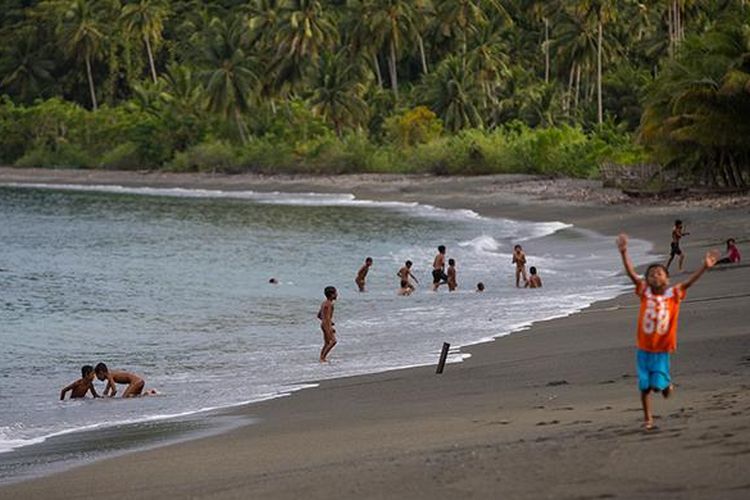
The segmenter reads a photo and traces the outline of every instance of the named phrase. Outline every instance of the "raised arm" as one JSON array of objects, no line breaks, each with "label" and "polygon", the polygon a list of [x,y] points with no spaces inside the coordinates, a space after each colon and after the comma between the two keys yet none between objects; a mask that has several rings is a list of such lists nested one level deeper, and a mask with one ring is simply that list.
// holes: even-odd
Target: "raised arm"
[{"label": "raised arm", "polygon": [[719,258],[720,254],[717,250],[711,250],[705,254],[704,259],[700,268],[693,273],[687,280],[679,285],[685,290],[692,286],[702,275],[706,270],[714,266]]},{"label": "raised arm", "polygon": [[622,260],[626,273],[633,283],[636,285],[640,282],[640,278],[636,273],[627,251],[628,238],[626,234],[623,233],[618,236],[617,240],[617,244]]}]

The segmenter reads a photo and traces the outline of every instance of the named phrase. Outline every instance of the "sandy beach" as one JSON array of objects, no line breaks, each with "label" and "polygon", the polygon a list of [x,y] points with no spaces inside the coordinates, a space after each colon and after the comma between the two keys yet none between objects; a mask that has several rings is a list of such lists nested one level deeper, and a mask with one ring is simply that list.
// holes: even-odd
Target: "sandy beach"
[{"label": "sandy beach", "polygon": [[[319,387],[284,398],[233,409],[229,413],[253,418],[256,423],[216,435],[107,459],[60,473],[0,488],[0,498],[292,498],[748,498],[750,494],[750,314],[749,265],[712,269],[689,293],[681,313],[678,350],[671,365],[677,393],[670,400],[655,399],[656,430],[643,432],[635,374],[635,327],[638,301],[632,294],[598,303],[576,315],[535,324],[531,329],[466,349],[472,357],[436,376],[432,366],[323,382]],[[310,192],[348,192],[362,198],[421,202],[443,207],[472,209],[484,215],[536,221],[563,221],[613,237],[622,231],[654,243],[657,261],[667,251],[672,220],[679,217],[690,225],[691,237],[685,240],[688,270],[693,270],[709,247],[723,250],[724,239],[734,236],[747,259],[750,216],[747,197],[732,200],[713,198],[634,204],[614,190],[600,189],[594,181],[547,180],[519,175],[465,178],[388,176],[296,177],[222,176],[131,172],[0,169],[0,183],[110,184],[137,186]],[[436,344],[449,339],[445,331],[436,333]],[[673,282],[688,275],[674,275]]]}]

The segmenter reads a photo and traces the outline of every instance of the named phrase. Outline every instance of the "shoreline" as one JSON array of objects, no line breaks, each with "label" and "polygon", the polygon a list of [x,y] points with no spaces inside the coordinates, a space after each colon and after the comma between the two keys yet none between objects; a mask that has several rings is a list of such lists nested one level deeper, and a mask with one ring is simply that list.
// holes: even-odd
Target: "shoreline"
[{"label": "shoreline", "polygon": [[[146,474],[146,480],[150,487],[140,492],[149,497],[164,493],[164,481],[150,476],[137,467],[135,456],[157,456],[174,458],[178,448],[213,449],[221,443],[228,444],[229,436],[239,434],[254,443],[265,443],[267,455],[277,455],[276,467],[254,461],[260,470],[271,470],[267,474],[284,475],[283,471],[298,471],[291,473],[292,478],[282,482],[284,486],[263,480],[256,473],[253,481],[243,482],[236,476],[231,477],[236,486],[227,490],[214,483],[210,486],[187,473],[183,475],[188,483],[197,482],[207,488],[196,496],[233,496],[229,492],[259,492],[281,497],[290,496],[292,491],[308,491],[312,484],[312,498],[327,496],[324,485],[312,481],[310,469],[333,473],[337,467],[314,453],[302,453],[305,459],[296,461],[296,469],[280,457],[292,458],[284,446],[295,448],[286,438],[295,433],[289,422],[310,420],[309,412],[320,421],[328,421],[330,412],[322,403],[330,393],[343,397],[344,421],[333,426],[339,430],[350,432],[357,441],[365,443],[366,457],[373,455],[375,463],[363,462],[359,454],[354,456],[357,473],[364,473],[370,483],[378,483],[379,474],[398,474],[389,464],[394,461],[408,464],[413,473],[410,477],[421,478],[425,468],[413,463],[414,452],[426,454],[427,458],[442,457],[449,462],[457,456],[443,447],[457,440],[462,450],[471,449],[474,455],[489,455],[478,462],[477,466],[505,456],[499,448],[493,451],[476,443],[479,436],[487,438],[486,430],[472,432],[476,418],[471,418],[467,429],[454,429],[451,419],[465,420],[469,417],[463,411],[448,412],[451,416],[446,422],[442,415],[451,396],[482,410],[478,413],[491,421],[493,412],[483,400],[476,401],[476,394],[491,396],[495,391],[476,386],[476,380],[470,374],[490,372],[496,375],[522,360],[534,364],[543,359],[567,366],[575,373],[582,371],[572,361],[580,356],[575,347],[557,339],[548,339],[560,351],[551,357],[536,338],[547,336],[550,329],[570,330],[570,324],[587,326],[592,317],[612,314],[628,324],[634,321],[632,309],[621,309],[631,302],[626,295],[606,301],[599,301],[583,311],[566,317],[534,323],[531,328],[489,342],[471,346],[461,351],[471,353],[472,357],[468,362],[448,366],[447,375],[437,382],[449,381],[448,401],[430,400],[418,396],[414,402],[404,397],[414,392],[408,386],[414,383],[425,387],[425,391],[435,396],[434,377],[431,366],[392,371],[376,374],[324,381],[315,391],[303,391],[288,398],[282,398],[232,409],[230,413],[258,416],[262,424],[257,424],[211,438],[194,440],[182,444],[170,445],[145,452],[137,452],[113,459],[108,459],[68,471],[65,475],[81,475],[85,469],[89,474],[104,475],[121,465],[142,476]],[[658,240],[664,238],[665,229],[672,222],[674,208],[646,207],[634,207],[633,213],[623,213],[623,207],[555,200],[535,200],[522,193],[512,193],[510,197],[506,191],[493,191],[486,188],[488,181],[506,183],[508,177],[446,179],[442,178],[411,179],[362,179],[358,175],[355,183],[348,179],[344,183],[358,197],[396,201],[418,201],[446,208],[468,208],[485,215],[531,220],[550,220],[550,213],[564,222],[571,222],[577,226],[611,235],[618,232],[618,225],[630,230],[632,236],[650,241],[660,248]],[[515,416],[489,424],[503,430],[506,426],[515,427],[516,434],[528,437],[510,442],[515,447],[521,447],[521,455],[539,459],[526,444],[532,437],[539,443],[569,439],[560,418],[541,420],[535,414],[548,405],[530,405],[529,395],[511,386],[506,388],[514,397],[513,409],[507,411]],[[690,212],[692,230],[697,233],[702,231],[709,236],[685,246],[694,257],[700,249],[720,241],[719,232],[724,229],[721,223],[740,221],[745,230],[733,226],[738,235],[748,233],[748,217],[746,213],[734,210],[726,210],[723,219],[711,211],[697,209]],[[359,424],[359,401],[363,398],[369,400],[369,407],[382,412],[379,407],[390,409],[398,418],[399,424],[393,426],[392,417],[387,413],[370,421],[373,428],[386,428],[414,444],[405,449],[398,440],[384,439],[389,445],[384,449],[377,433]],[[552,375],[533,373],[527,373],[532,388],[537,391],[555,393],[552,401],[562,397],[558,392],[573,391],[582,406],[586,401],[576,390],[577,383],[568,374],[557,379]],[[324,184],[339,193],[343,184],[328,180],[281,179],[265,179],[259,184],[234,185],[237,189],[283,187],[290,189],[310,190]],[[64,478],[57,475],[9,485],[6,493],[43,498],[52,493],[51,485]],[[609,354],[627,349],[632,351],[632,335],[624,334],[614,337],[610,335],[603,339],[583,334],[587,341],[586,351],[605,351]],[[625,391],[622,382],[615,379],[607,379],[612,381],[605,384],[595,384],[594,393],[602,387],[616,386],[618,390],[613,400],[622,400],[622,404],[632,406],[637,403],[635,391]],[[473,485],[468,491],[489,492],[479,470],[485,470],[483,466],[460,478],[462,483],[467,481]],[[576,428],[590,426],[584,417],[592,412],[559,409],[579,417],[569,423]],[[335,438],[323,430],[310,429],[307,433],[300,431],[298,437],[325,442],[323,436]],[[715,290],[742,288],[742,275],[747,276],[747,270],[738,269],[728,287],[719,285]],[[80,183],[78,173],[68,177],[55,170],[56,180],[43,182]],[[182,186],[212,188],[201,180],[189,177],[182,177]],[[109,497],[126,496],[133,491],[124,486],[116,491],[103,491],[96,493]],[[368,397],[357,393],[355,388],[364,386],[377,387],[378,397]],[[422,478],[420,491],[434,491],[434,479]],[[747,335],[734,334],[725,343],[739,342],[744,347],[748,342]],[[322,457],[352,456],[335,449],[326,449]],[[395,407],[387,396],[393,394],[409,408]],[[738,312],[733,304],[737,299],[728,298],[722,304],[729,304],[730,312]],[[408,423],[412,415],[423,424],[413,428]],[[0,182],[19,182],[14,180],[8,181],[4,169],[0,169]],[[527,494],[531,492],[512,488],[504,491]],[[102,182],[101,177],[88,178],[91,184]],[[364,488],[365,496],[373,496],[373,490]],[[746,334],[738,325],[732,323],[732,328]],[[372,465],[378,474],[366,473]],[[188,469],[193,470],[196,464],[187,462]],[[356,485],[350,481],[345,484],[352,489]],[[661,402],[656,402],[656,411],[660,411]],[[607,368],[596,363],[598,371]],[[71,486],[73,481],[63,480],[64,484]],[[627,382],[632,390],[632,380],[622,379]],[[627,363],[621,366],[633,371]],[[18,171],[14,168],[12,173],[17,177]],[[720,273],[710,273],[707,279]],[[553,416],[567,414],[552,412]],[[586,370],[579,374],[585,378]],[[450,430],[447,437],[441,434]],[[33,176],[36,171],[25,173]],[[618,434],[609,437],[616,440]],[[517,182],[528,182],[527,178]],[[691,295],[701,295],[691,291]],[[725,324],[730,320],[723,318]],[[252,472],[252,467],[245,475]]]}]

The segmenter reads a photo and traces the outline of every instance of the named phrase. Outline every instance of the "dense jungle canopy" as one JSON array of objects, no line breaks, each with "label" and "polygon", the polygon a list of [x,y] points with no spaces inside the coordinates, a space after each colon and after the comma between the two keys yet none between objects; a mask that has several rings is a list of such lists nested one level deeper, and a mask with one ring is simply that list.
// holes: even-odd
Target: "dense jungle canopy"
[{"label": "dense jungle canopy", "polygon": [[418,171],[445,173],[532,172],[592,176],[601,162],[636,163],[658,162],[694,183],[743,188],[750,179],[750,4],[741,0],[284,0],[44,0],[0,0],[0,162],[16,165],[279,172]]}]

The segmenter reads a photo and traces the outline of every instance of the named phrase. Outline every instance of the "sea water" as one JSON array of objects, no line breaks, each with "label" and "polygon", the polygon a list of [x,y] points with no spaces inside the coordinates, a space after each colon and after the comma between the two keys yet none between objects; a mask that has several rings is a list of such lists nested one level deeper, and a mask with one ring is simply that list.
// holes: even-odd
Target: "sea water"
[{"label": "sea water", "polygon": [[[95,186],[0,186],[0,452],[7,453],[61,434],[172,417],[281,396],[325,379],[434,363],[444,340],[459,348],[521,330],[534,321],[563,316],[620,293],[625,285],[614,240],[555,221],[543,223],[487,218],[466,210],[447,210],[420,204],[360,200],[351,195],[274,193]],[[60,389],[80,376],[80,366],[99,363],[141,375],[161,395],[130,400],[59,401]],[[322,336],[316,315],[327,284],[340,290],[334,318],[339,340],[328,365],[317,362]],[[447,256],[457,260],[459,291],[432,293],[430,272],[437,245],[447,245]],[[541,290],[515,289],[512,245],[523,244],[530,265],[538,267],[545,286]],[[399,281],[395,274],[408,258],[421,285],[411,297],[397,296]],[[366,257],[374,259],[365,293],[357,293],[354,276]],[[633,258],[642,261],[649,248],[645,242],[632,243]],[[487,286],[484,294],[473,291],[480,280]],[[458,349],[452,351],[451,362],[465,357]]]}]

